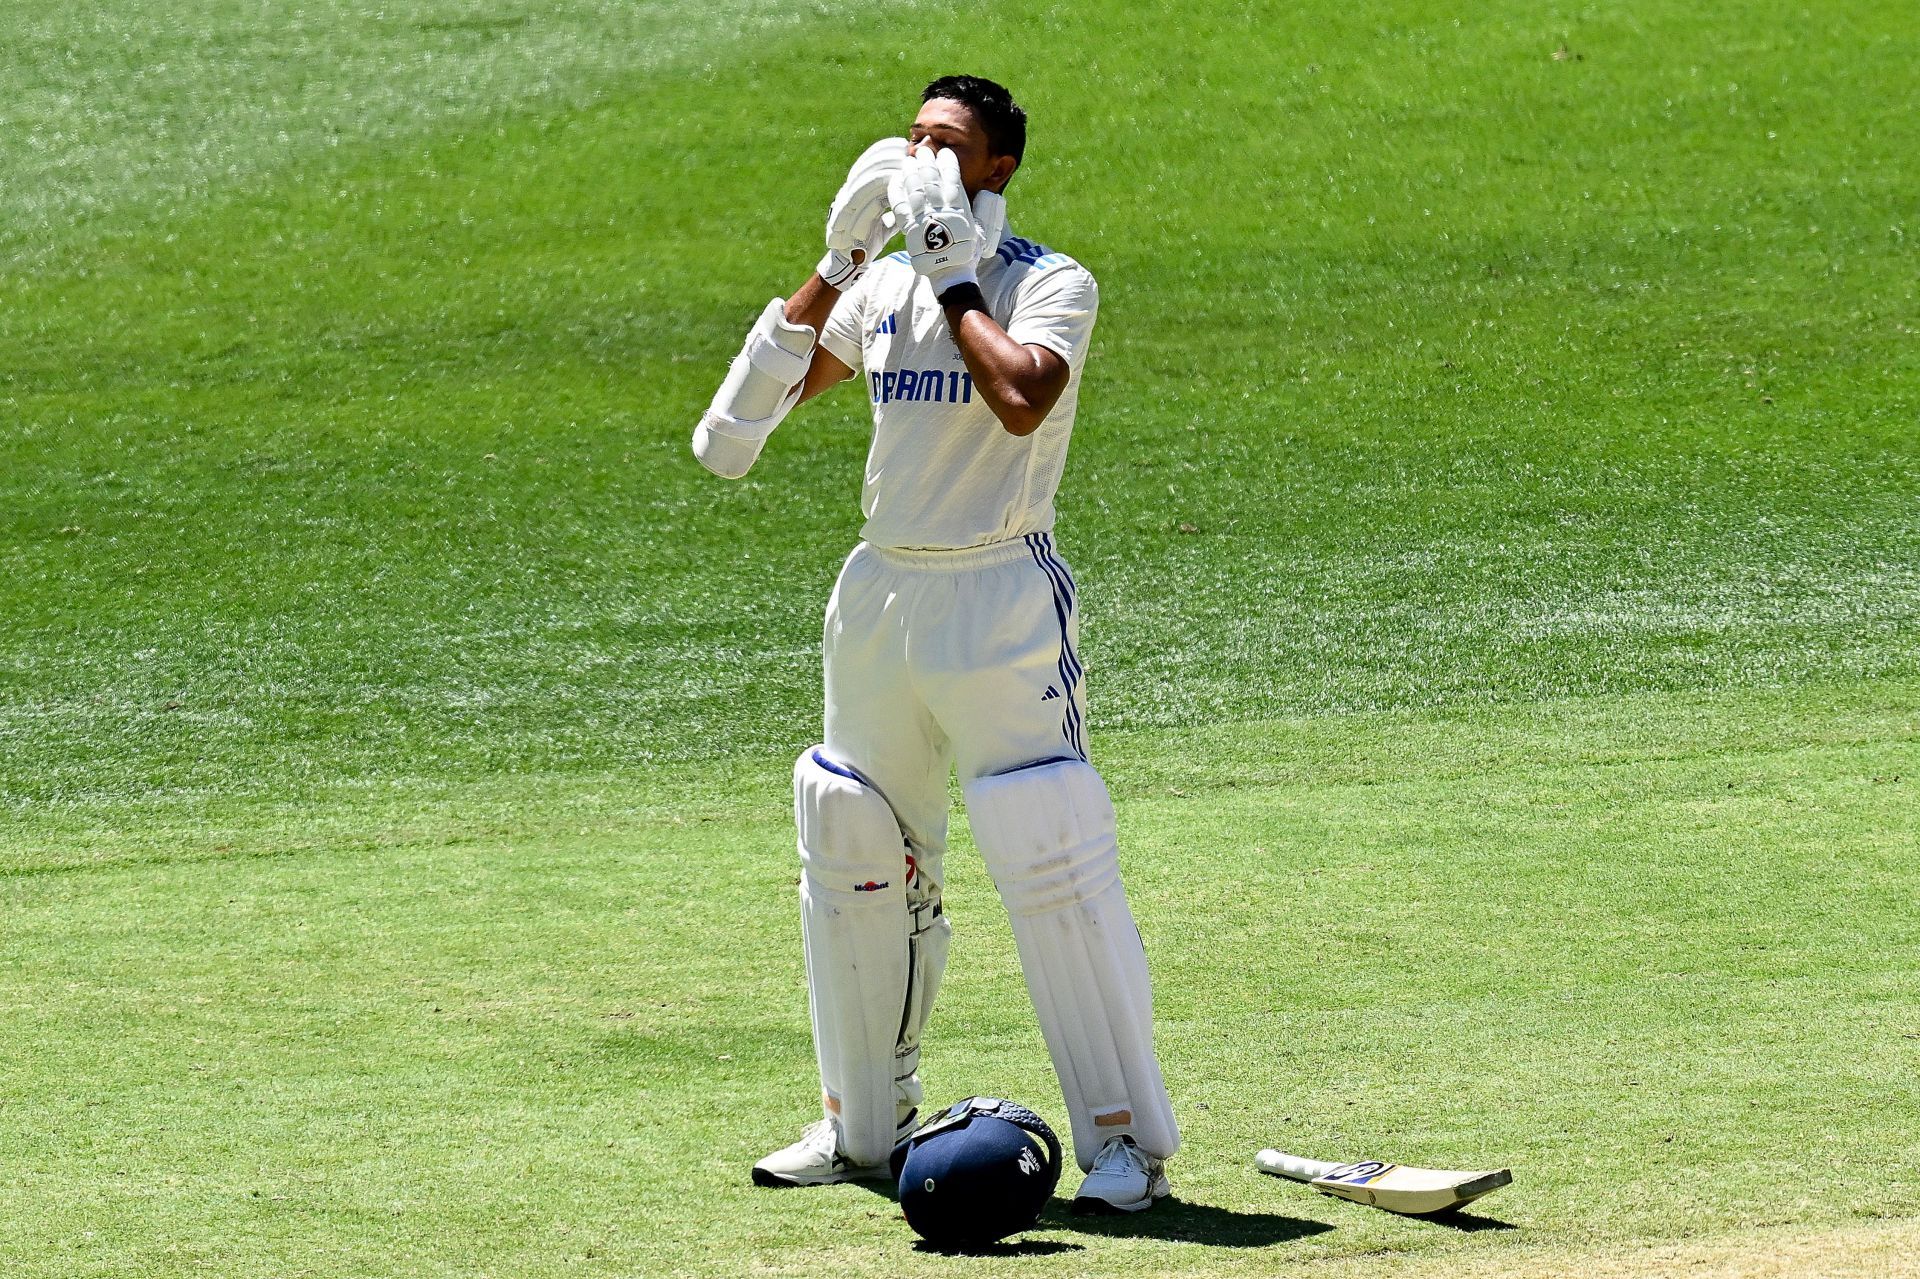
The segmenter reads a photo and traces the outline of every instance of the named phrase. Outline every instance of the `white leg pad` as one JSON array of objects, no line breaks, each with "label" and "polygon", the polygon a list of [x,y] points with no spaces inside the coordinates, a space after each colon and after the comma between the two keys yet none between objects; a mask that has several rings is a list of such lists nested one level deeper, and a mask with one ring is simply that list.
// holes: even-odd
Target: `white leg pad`
[{"label": "white leg pad", "polygon": [[[838,1123],[842,1153],[859,1165],[885,1163],[895,1141],[897,1062],[905,1055],[916,1065],[921,1022],[915,1022],[916,953],[909,920],[907,842],[888,802],[847,767],[831,762],[817,749],[802,754],[795,766],[796,819],[802,871],[799,891],[813,1030],[827,1114]],[[911,1054],[903,1052],[906,1026],[912,1025]]]},{"label": "white leg pad", "polygon": [[910,973],[906,1003],[895,1045],[894,1086],[896,1117],[920,1107],[925,1097],[917,1074],[920,1045],[947,962],[952,928],[942,906],[937,860],[930,870],[924,859],[910,850],[907,881],[908,937]]},{"label": "white leg pad", "polygon": [[1103,1143],[1115,1135],[1131,1135],[1145,1153],[1162,1159],[1175,1153],[1180,1139],[1152,1042],[1152,1003],[1145,954],[1120,881],[1114,812],[1096,770],[1078,760],[1063,760],[969,781],[963,788],[974,837],[1010,917],[1030,993],[1068,1107],[1077,1161],[1087,1171]]}]

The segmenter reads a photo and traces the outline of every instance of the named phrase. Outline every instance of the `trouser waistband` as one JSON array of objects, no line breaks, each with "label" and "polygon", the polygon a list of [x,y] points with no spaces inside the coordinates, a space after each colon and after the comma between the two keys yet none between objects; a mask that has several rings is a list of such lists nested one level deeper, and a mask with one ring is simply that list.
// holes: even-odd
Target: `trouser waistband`
[{"label": "trouser waistband", "polygon": [[1036,550],[1043,554],[1054,553],[1053,540],[1049,532],[1039,532],[1004,541],[960,549],[904,549],[861,543],[890,564],[917,569],[954,570],[972,570],[1034,558]]}]

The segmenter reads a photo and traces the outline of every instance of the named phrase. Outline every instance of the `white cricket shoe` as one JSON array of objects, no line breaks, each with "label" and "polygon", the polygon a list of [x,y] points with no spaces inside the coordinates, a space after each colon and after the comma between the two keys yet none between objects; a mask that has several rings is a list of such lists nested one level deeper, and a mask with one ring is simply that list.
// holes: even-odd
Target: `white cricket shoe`
[{"label": "white cricket shoe", "polygon": [[1096,1156],[1091,1170],[1082,1183],[1071,1205],[1072,1211],[1078,1215],[1142,1212],[1170,1193],[1170,1184],[1165,1173],[1164,1160],[1150,1157],[1140,1151],[1131,1136],[1116,1136],[1107,1141]]},{"label": "white cricket shoe", "polygon": [[[891,1172],[888,1164],[863,1165],[854,1163],[840,1151],[836,1124],[829,1118],[822,1118],[806,1127],[798,1141],[768,1155],[753,1166],[751,1179],[755,1185],[770,1187],[820,1185],[860,1180],[890,1180]],[[913,1132],[916,1117],[910,1114],[899,1126],[897,1140]]]}]

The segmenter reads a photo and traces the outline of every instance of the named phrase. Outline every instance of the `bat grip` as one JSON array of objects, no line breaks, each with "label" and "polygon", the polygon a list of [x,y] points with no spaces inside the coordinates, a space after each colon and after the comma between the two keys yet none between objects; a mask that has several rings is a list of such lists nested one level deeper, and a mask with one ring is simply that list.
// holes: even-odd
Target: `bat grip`
[{"label": "bat grip", "polygon": [[1327,1173],[1340,1166],[1336,1163],[1309,1159],[1268,1148],[1259,1151],[1255,1158],[1256,1165],[1263,1171],[1297,1181],[1308,1182]]}]

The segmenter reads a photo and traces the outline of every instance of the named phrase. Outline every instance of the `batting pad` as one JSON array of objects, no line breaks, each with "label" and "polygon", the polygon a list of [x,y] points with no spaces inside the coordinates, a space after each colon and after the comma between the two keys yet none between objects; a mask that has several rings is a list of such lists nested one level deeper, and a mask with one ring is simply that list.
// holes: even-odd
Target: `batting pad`
[{"label": "batting pad", "polygon": [[944,914],[939,887],[910,866],[907,878],[909,981],[905,1010],[899,1025],[895,1049],[894,1080],[896,1119],[909,1110],[919,1109],[925,1096],[917,1073],[921,1041],[947,964],[952,927]]},{"label": "batting pad", "polygon": [[826,1110],[839,1124],[842,1153],[859,1165],[885,1164],[896,1139],[895,1060],[912,983],[905,838],[886,800],[845,766],[830,762],[818,748],[802,754],[795,765],[795,803],[802,874],[799,891],[813,1030]]},{"label": "batting pad", "polygon": [[1176,1151],[1180,1139],[1152,1042],[1152,1003],[1144,949],[1120,881],[1114,812],[1104,784],[1093,768],[1079,760],[1063,760],[970,781],[962,787],[976,843],[1007,909],[1034,1007],[1068,1107],[1077,1162],[1088,1171],[1102,1144],[1115,1135],[1131,1135],[1144,1153],[1165,1159]]}]

